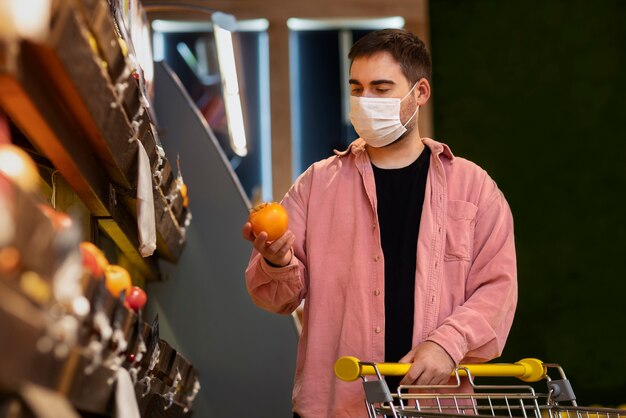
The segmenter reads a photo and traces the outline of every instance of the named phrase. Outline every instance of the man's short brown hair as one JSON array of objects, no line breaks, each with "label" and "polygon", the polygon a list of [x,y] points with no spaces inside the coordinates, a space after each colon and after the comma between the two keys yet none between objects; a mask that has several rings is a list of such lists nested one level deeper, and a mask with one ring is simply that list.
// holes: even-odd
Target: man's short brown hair
[{"label": "man's short brown hair", "polygon": [[388,52],[400,65],[403,73],[410,83],[414,84],[422,78],[426,78],[430,83],[432,75],[432,63],[430,54],[423,41],[409,31],[402,29],[384,29],[371,32],[358,40],[352,47],[348,55],[352,63],[357,58],[364,57],[368,57],[379,52]]}]

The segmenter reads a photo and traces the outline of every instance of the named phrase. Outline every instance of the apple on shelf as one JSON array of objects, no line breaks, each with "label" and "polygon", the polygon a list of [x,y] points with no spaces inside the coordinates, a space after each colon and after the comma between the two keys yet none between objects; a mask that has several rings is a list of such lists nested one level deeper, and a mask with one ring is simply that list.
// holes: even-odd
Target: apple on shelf
[{"label": "apple on shelf", "polygon": [[137,286],[132,286],[130,291],[126,297],[125,301],[125,305],[130,309],[136,312],[140,311],[145,305],[147,301],[147,296],[144,290]]},{"label": "apple on shelf", "polygon": [[86,241],[80,243],[80,249],[82,256],[83,267],[88,270],[91,275],[96,278],[102,278],[105,270],[109,263],[106,257],[103,253],[97,246],[90,242]]},{"label": "apple on shelf", "polygon": [[58,231],[71,227],[72,223],[72,220],[69,215],[61,211],[59,211],[47,204],[41,204],[38,205],[41,211],[50,219],[55,230]]}]

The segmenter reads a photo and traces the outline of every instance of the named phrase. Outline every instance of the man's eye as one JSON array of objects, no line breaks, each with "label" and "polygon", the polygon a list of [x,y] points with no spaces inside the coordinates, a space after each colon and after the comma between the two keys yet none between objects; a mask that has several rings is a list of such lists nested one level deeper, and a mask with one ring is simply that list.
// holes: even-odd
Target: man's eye
[{"label": "man's eye", "polygon": [[358,94],[362,92],[362,89],[360,88],[352,88],[351,90],[351,94]]},{"label": "man's eye", "polygon": [[377,88],[376,91],[380,93],[385,93],[389,91],[391,89],[381,88]]}]

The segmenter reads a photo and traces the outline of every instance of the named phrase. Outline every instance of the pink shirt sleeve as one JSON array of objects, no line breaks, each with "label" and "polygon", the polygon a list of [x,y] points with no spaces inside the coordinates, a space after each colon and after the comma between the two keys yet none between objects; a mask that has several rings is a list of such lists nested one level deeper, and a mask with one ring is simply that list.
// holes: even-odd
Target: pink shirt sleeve
[{"label": "pink shirt sleeve", "polygon": [[271,312],[282,314],[290,314],[298,307],[306,294],[306,257],[305,250],[306,212],[308,197],[309,184],[313,169],[309,168],[293,185],[281,203],[287,210],[289,218],[289,229],[295,234],[295,240],[293,248],[293,256],[290,263],[283,267],[274,267],[268,264],[258,252],[254,249],[245,273],[247,289],[254,303],[258,306]]},{"label": "pink shirt sleeve", "polygon": [[294,255],[290,264],[284,267],[273,267],[268,264],[258,252],[254,251],[245,274],[248,291],[254,303],[258,306],[268,311],[283,314],[289,314],[295,310],[299,305],[302,298],[303,289],[301,269],[305,269],[302,264]]}]

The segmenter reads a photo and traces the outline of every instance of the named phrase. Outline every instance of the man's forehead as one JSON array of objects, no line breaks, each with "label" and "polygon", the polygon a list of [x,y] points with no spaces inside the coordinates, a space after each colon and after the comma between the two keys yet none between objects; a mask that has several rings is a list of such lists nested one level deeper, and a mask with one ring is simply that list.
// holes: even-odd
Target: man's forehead
[{"label": "man's forehead", "polygon": [[399,84],[407,82],[399,63],[387,52],[379,52],[368,56],[359,57],[353,60],[350,69],[350,76],[351,82],[355,81],[361,84],[369,84],[375,81],[386,80]]}]

